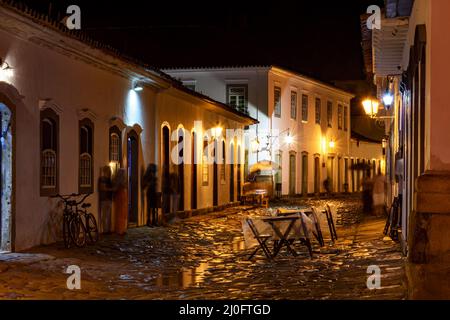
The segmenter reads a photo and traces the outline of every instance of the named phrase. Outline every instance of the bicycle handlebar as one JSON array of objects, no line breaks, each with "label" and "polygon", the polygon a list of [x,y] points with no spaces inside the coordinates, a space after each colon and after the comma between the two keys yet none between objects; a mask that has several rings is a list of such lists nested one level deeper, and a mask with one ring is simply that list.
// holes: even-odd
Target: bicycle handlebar
[{"label": "bicycle handlebar", "polygon": [[86,194],[79,202],[76,202],[76,206],[77,206],[83,203],[87,197],[91,195],[91,193]]},{"label": "bicycle handlebar", "polygon": [[66,206],[77,206],[83,203],[87,197],[91,195],[91,193],[85,194],[81,200],[77,202],[76,200],[70,200],[70,198],[77,197],[81,196],[81,194],[77,194],[73,193],[69,195],[65,195],[57,194],[53,196],[50,197],[53,198],[59,198],[64,202]]}]

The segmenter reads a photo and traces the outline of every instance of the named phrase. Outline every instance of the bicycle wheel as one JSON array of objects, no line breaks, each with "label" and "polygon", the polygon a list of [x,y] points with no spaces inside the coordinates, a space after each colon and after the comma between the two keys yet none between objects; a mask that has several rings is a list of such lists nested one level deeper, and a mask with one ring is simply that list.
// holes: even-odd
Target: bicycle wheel
[{"label": "bicycle wheel", "polygon": [[87,213],[86,215],[85,213],[85,222],[87,234],[87,240],[89,244],[92,244],[97,242],[99,238],[97,223],[95,218],[91,213]]},{"label": "bicycle wheel", "polygon": [[63,218],[63,239],[65,248],[70,248],[71,244],[71,239],[69,230],[70,226],[71,215],[66,213],[64,213]]},{"label": "bicycle wheel", "polygon": [[86,228],[80,216],[76,214],[71,220],[69,226],[70,235],[71,239],[75,245],[75,246],[80,247],[81,247],[85,246],[86,242]]}]

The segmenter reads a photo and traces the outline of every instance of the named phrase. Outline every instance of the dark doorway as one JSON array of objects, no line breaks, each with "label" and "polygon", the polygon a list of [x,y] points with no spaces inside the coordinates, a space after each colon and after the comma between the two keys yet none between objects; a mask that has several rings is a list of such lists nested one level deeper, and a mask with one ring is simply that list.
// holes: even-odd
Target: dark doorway
[{"label": "dark doorway", "polygon": [[138,137],[135,131],[131,131],[128,135],[127,146],[128,180],[129,180],[128,193],[128,219],[130,224],[138,224],[138,193],[139,195],[138,182],[139,177],[138,172],[138,158],[139,152],[138,141]]},{"label": "dark doorway", "polygon": [[218,163],[217,165],[218,160],[218,156],[219,156],[217,151],[218,149],[218,142],[216,138],[214,141],[214,148],[213,153],[214,157],[213,170],[213,206],[217,206],[218,204]]},{"label": "dark doorway", "polygon": [[351,162],[351,178],[352,188],[352,192],[356,192],[355,174],[355,170],[354,167],[355,163],[354,159],[351,159],[350,164]]},{"label": "dark doorway", "polygon": [[342,163],[341,165],[342,160],[339,156],[337,159],[337,185],[337,192],[342,192],[342,172],[341,174],[342,167],[341,169]]},{"label": "dark doorway", "polygon": [[308,194],[308,156],[306,153],[302,155],[302,194],[303,196],[307,196]]},{"label": "dark doorway", "polygon": [[170,139],[170,131],[168,127],[164,126],[162,130],[162,182],[163,204],[163,213],[169,213],[170,209]]},{"label": "dark doorway", "polygon": [[4,251],[9,252],[14,250],[14,246],[13,241],[14,237],[13,218],[13,210],[12,206],[13,202],[13,158],[13,132],[11,122],[12,124],[12,113],[8,106],[0,101],[0,127],[2,135],[2,138],[0,142],[0,190],[1,194],[0,209],[0,252]]},{"label": "dark doorway", "polygon": [[237,200],[240,201],[241,197],[241,148],[242,147],[238,146],[237,157]]},{"label": "dark doorway", "polygon": [[296,179],[296,155],[294,154],[290,154],[289,159],[289,193],[290,195],[294,195],[296,191],[296,185],[295,187]]},{"label": "dark doorway", "polygon": [[332,157],[328,157],[327,166],[327,178],[328,180],[329,192],[334,192],[334,158]]},{"label": "dark doorway", "polygon": [[195,132],[192,133],[191,162],[192,169],[191,182],[191,209],[197,209],[197,140],[196,142],[197,137]]},{"label": "dark doorway", "polygon": [[234,155],[234,144],[230,144],[230,153],[229,162],[230,160],[229,168],[230,180],[229,178],[230,187],[229,191],[230,195],[230,202],[234,202],[234,180],[235,182],[234,175],[234,160],[235,162]]},{"label": "dark doorway", "polygon": [[178,154],[180,161],[177,167],[178,167],[178,192],[180,196],[179,199],[179,205],[178,207],[180,211],[184,211],[184,146],[184,131],[181,127],[178,131]]},{"label": "dark doorway", "polygon": [[319,194],[320,192],[320,159],[319,157],[315,157],[314,160],[314,192],[315,194]]}]

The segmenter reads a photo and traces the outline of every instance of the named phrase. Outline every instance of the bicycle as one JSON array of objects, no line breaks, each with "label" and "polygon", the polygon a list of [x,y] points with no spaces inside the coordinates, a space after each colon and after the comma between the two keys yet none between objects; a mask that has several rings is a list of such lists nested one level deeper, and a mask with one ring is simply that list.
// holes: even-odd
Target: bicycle
[{"label": "bicycle", "polygon": [[398,239],[398,226],[399,220],[400,206],[400,202],[398,197],[395,197],[392,204],[387,217],[384,229],[383,234],[387,236],[388,235],[395,241],[399,240]]},{"label": "bicycle", "polygon": [[[84,203],[85,199],[91,194],[86,194],[80,201],[76,202],[76,215],[72,217],[69,228],[71,237],[74,243],[78,247],[83,247],[87,244],[93,244],[97,242],[99,238],[97,222],[93,214],[89,213],[86,208],[92,207],[90,203]],[[81,209],[78,207],[81,206]]]},{"label": "bicycle", "polygon": [[54,198],[58,198],[62,200],[64,204],[63,217],[63,236],[64,246],[69,249],[72,243],[72,237],[69,230],[70,230],[70,223],[72,219],[76,214],[76,210],[74,210],[74,207],[76,207],[76,201],[74,200],[69,200],[72,198],[77,196],[79,195],[72,193],[74,194],[68,195],[62,195],[58,194],[54,196],[51,197]]},{"label": "bicycle", "polygon": [[79,210],[84,218],[84,224],[88,242],[89,244],[93,244],[97,242],[99,238],[99,235],[97,222],[93,214],[89,213],[86,209],[91,207],[91,203],[85,203],[81,204],[81,210]]}]

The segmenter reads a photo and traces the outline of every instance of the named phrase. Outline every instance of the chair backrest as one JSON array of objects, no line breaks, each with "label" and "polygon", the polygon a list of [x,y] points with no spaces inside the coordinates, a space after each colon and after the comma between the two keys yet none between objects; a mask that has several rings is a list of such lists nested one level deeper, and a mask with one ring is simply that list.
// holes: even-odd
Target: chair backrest
[{"label": "chair backrest", "polygon": [[252,219],[250,218],[246,218],[246,221],[249,226],[249,227],[253,233],[255,237],[259,237],[259,233]]},{"label": "chair backrest", "polygon": [[315,223],[319,223],[320,219],[319,221],[318,211],[319,212],[315,207],[311,207],[312,212],[312,216]]}]

